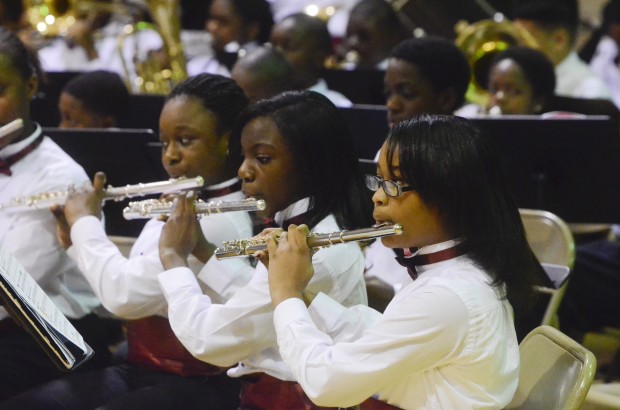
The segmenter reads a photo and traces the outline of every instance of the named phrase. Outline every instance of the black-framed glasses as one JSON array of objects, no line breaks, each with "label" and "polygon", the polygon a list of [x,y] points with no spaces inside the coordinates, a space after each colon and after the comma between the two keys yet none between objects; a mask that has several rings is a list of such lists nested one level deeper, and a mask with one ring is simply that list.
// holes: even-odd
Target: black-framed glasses
[{"label": "black-framed glasses", "polygon": [[400,196],[404,192],[408,191],[415,190],[415,188],[411,186],[403,186],[396,182],[388,180],[383,179],[377,176],[368,174],[365,178],[365,181],[367,188],[374,192],[378,190],[380,186],[388,197],[396,197]]}]

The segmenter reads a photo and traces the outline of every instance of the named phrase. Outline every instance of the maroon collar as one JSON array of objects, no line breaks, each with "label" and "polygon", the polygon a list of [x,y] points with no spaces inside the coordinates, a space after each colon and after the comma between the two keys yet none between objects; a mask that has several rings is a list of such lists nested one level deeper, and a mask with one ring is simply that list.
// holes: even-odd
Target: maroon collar
[{"label": "maroon collar", "polygon": [[38,137],[20,151],[10,156],[5,159],[0,159],[0,173],[10,176],[13,175],[9,167],[24,157],[30,153],[39,146],[43,139],[43,134],[41,133]]},{"label": "maroon collar", "polygon": [[467,253],[467,250],[463,243],[459,243],[449,248],[435,252],[424,254],[420,254],[409,257],[406,257],[403,250],[397,250],[397,259],[398,263],[407,268],[410,276],[415,280],[418,276],[419,272],[417,270],[418,267],[430,264],[441,262],[461,256]]}]

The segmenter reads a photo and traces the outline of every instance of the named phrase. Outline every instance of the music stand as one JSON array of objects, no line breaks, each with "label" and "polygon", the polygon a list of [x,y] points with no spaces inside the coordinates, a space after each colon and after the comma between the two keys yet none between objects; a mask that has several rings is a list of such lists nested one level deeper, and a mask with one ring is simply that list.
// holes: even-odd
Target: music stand
[{"label": "music stand", "polygon": [[[77,162],[83,167],[91,180],[97,171],[106,172],[107,184],[117,187],[144,182],[150,182],[169,179],[161,164],[159,156],[155,156],[150,145],[158,142],[152,130],[146,129],[72,129],[44,128],[43,133],[51,138]],[[126,205],[126,201],[117,202],[107,201],[104,207],[106,218],[106,231],[109,235],[136,236],[140,233],[145,221],[141,220],[126,221],[122,216],[122,210]]]},{"label": "music stand", "polygon": [[620,223],[620,143],[619,132],[613,121],[607,116],[592,116],[581,119],[543,119],[537,116],[506,116],[494,118],[477,118],[472,121],[490,134],[496,142],[504,165],[510,186],[520,208],[542,209],[555,213],[567,222],[588,223]]}]

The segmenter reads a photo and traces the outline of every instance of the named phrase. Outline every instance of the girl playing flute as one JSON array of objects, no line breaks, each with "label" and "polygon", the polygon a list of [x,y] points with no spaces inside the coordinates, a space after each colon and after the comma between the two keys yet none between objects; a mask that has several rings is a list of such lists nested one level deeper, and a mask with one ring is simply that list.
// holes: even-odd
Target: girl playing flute
[{"label": "girl playing flute", "polygon": [[[367,186],[373,191],[374,219],[378,222],[400,223],[403,227],[403,235],[382,238],[383,245],[399,250],[401,261],[407,265],[414,281],[400,290],[382,314],[364,306],[347,307],[325,294],[318,294],[307,308],[302,296],[313,276],[310,252],[306,243],[307,227],[291,226],[276,243],[274,234],[268,244],[268,254],[260,259],[269,264],[269,282],[280,354],[308,396],[319,406],[345,407],[363,403],[361,408],[447,409],[502,408],[511,401],[518,383],[519,353],[511,304],[527,306],[531,298],[533,279],[542,269],[527,243],[518,210],[504,181],[497,154],[488,138],[466,120],[458,117],[425,115],[394,125],[380,152],[377,174],[367,177]],[[376,394],[378,399],[364,402]]]},{"label": "girl playing flute", "polygon": [[[244,159],[238,171],[245,195],[265,200],[267,207],[261,216],[274,219],[275,224],[285,227],[292,223],[305,223],[312,232],[324,233],[371,226],[370,204],[352,147],[351,136],[336,107],[326,97],[314,92],[305,91],[285,93],[257,103],[242,114],[237,129]],[[316,408],[303,394],[294,376],[283,362],[278,351],[273,323],[266,268],[262,263],[258,263],[249,284],[238,291],[224,304],[217,304],[201,290],[194,274],[185,267],[187,255],[192,251],[204,256],[213,252],[213,247],[202,242],[189,199],[181,199],[167,222],[160,240],[160,253],[164,267],[170,270],[159,275],[159,280],[168,301],[168,314],[172,328],[185,347],[197,358],[219,366],[239,365],[228,371],[229,376],[242,379],[240,408],[274,410],[309,409]],[[358,243],[348,243],[320,250],[311,259],[316,273],[307,290],[308,294],[324,292],[346,306],[367,303],[363,277],[364,259]],[[199,277],[217,284],[236,269],[235,264],[209,258]]]}]

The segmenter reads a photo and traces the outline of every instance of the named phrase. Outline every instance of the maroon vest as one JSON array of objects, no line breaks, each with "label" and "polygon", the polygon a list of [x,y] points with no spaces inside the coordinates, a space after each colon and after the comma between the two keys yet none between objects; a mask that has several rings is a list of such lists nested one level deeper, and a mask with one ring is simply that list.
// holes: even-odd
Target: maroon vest
[{"label": "maroon vest", "polygon": [[142,319],[127,321],[128,362],[138,367],[171,373],[183,376],[198,376],[217,375],[223,373],[226,369],[210,365],[195,358],[187,351],[174,334],[167,319],[159,316],[153,316]]},{"label": "maroon vest", "polygon": [[379,400],[372,398],[370,398],[363,402],[359,405],[360,410],[401,410],[401,408],[394,406]]},{"label": "maroon vest", "polygon": [[249,375],[243,378],[244,382],[241,388],[239,410],[319,410],[328,408],[316,406],[304,393],[300,385],[294,382],[280,380],[264,373]]}]

